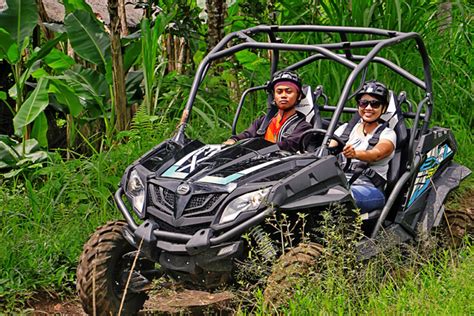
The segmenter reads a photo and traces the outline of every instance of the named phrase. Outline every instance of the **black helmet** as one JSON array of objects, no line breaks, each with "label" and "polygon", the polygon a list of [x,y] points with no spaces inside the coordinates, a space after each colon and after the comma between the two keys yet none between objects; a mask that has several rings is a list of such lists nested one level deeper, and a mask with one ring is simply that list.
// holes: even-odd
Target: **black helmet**
[{"label": "black helmet", "polygon": [[302,85],[301,80],[298,74],[292,71],[286,70],[283,70],[275,72],[267,87],[269,92],[273,93],[274,88],[276,84],[277,83],[281,81],[288,81],[292,82],[296,84],[300,91],[300,95],[304,97],[304,94],[302,90]]},{"label": "black helmet", "polygon": [[377,81],[373,80],[365,82],[361,90],[357,92],[355,98],[358,102],[362,95],[367,94],[377,97],[383,104],[387,105],[388,103],[388,91],[387,87],[383,84]]}]

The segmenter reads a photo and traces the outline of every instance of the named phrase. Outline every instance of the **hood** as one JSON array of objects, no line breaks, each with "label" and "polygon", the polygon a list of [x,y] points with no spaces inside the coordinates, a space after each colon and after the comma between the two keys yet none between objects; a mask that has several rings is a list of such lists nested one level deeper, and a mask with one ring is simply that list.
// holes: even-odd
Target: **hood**
[{"label": "hood", "polygon": [[[269,143],[262,139],[257,138],[255,139],[250,139],[232,146],[225,146],[220,144],[206,145],[198,141],[192,141],[182,148],[178,148],[168,145],[161,148],[151,155],[147,155],[140,163],[149,170],[155,172],[155,177],[165,180],[175,180],[202,184],[227,185],[241,181],[257,173],[276,166],[285,161],[292,160],[290,153],[280,151],[277,145]],[[265,178],[260,180],[268,181],[270,179]]]}]

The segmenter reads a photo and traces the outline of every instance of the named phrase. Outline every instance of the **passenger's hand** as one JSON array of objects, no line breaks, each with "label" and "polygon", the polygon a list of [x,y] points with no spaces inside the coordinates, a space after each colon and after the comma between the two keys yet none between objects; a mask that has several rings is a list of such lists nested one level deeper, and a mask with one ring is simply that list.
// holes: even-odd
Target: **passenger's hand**
[{"label": "passenger's hand", "polygon": [[349,144],[344,147],[342,152],[345,157],[351,159],[356,158],[356,152],[353,146]]},{"label": "passenger's hand", "polygon": [[236,140],[235,140],[231,138],[229,139],[224,142],[223,141],[223,145],[232,145],[236,143]]}]

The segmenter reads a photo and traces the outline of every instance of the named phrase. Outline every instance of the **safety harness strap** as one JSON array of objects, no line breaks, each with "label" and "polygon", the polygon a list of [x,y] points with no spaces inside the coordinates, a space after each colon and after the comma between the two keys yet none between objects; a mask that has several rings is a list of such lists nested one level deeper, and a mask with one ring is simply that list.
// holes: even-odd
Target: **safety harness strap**
[{"label": "safety harness strap", "polygon": [[284,138],[285,138],[292,134],[295,129],[299,123],[300,121],[305,120],[305,115],[299,112],[296,112],[296,118],[289,120],[286,121],[282,127],[282,132],[281,137]]},{"label": "safety harness strap", "polygon": [[277,113],[278,109],[276,106],[272,106],[267,112],[267,113],[264,119],[261,124],[256,133],[257,133],[258,136],[264,136],[269,125],[271,120],[275,115]]},{"label": "safety harness strap", "polygon": [[355,113],[351,119],[348,123],[346,127],[340,137],[343,142],[346,143],[349,139],[351,133],[356,124],[358,123],[361,117],[360,116],[358,113]]},{"label": "safety harness strap", "polygon": [[349,185],[353,184],[358,178],[362,175],[366,176],[374,185],[376,187],[382,191],[383,191],[386,183],[386,180],[371,168],[369,167],[367,162],[357,162],[352,164],[349,168],[352,172],[352,176],[349,181]]},{"label": "safety harness strap", "polygon": [[[349,181],[349,186],[362,175],[363,175],[370,179],[374,186],[382,190],[383,192],[386,182],[386,180],[371,168],[367,162],[356,162],[351,164],[349,168],[349,172],[353,174]],[[367,150],[372,149],[379,142],[380,136],[382,132],[389,124],[389,120],[387,120],[377,129],[373,136],[369,139],[368,144]],[[350,135],[351,130],[347,133]],[[355,124],[351,127],[354,128]],[[346,129],[344,132],[346,132],[347,128]]]}]

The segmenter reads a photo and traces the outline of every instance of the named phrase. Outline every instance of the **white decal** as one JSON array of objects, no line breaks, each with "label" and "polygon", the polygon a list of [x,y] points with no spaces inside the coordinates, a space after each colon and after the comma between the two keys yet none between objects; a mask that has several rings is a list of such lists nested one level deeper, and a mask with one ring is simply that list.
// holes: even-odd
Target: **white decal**
[{"label": "white decal", "polygon": [[207,145],[200,148],[192,152],[185,156],[168,169],[161,175],[164,177],[177,178],[182,179],[184,178],[195,170],[198,164],[210,158],[219,152],[222,146],[223,145]]}]

